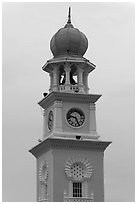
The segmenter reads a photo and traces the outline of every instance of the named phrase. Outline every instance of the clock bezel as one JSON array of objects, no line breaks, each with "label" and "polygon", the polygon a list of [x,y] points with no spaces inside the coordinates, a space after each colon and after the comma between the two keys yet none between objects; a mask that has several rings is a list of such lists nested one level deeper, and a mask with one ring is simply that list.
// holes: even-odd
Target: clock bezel
[{"label": "clock bezel", "polygon": [[[80,108],[74,107],[70,108],[69,108],[66,113],[65,119],[66,119],[68,125],[72,128],[78,129],[82,127],[83,127],[83,126],[85,123],[86,119],[84,111]],[[68,121],[67,116],[68,112],[72,109],[80,110],[84,116],[84,120],[83,124],[79,126],[75,126],[71,125]]]}]

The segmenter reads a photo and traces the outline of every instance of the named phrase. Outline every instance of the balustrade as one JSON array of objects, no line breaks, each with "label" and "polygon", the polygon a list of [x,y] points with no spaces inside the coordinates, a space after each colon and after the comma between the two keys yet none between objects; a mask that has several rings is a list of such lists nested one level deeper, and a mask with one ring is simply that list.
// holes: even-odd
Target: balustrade
[{"label": "balustrade", "polygon": [[79,86],[77,85],[73,85],[69,84],[69,87],[67,84],[67,88],[65,84],[63,85],[59,85],[59,91],[62,92],[66,91],[74,93],[79,92]]},{"label": "balustrade", "polygon": [[66,202],[92,202],[95,200],[93,198],[83,197],[65,197],[64,200]]}]

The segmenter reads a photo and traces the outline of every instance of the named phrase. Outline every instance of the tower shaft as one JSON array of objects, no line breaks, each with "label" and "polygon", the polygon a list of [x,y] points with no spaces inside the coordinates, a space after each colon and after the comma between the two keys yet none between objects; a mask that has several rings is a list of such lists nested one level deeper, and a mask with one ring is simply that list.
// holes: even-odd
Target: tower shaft
[{"label": "tower shaft", "polygon": [[96,103],[101,96],[97,94],[89,94],[88,79],[89,74],[97,67],[83,56],[88,48],[88,41],[85,35],[72,25],[71,20],[70,7],[69,9],[68,20],[66,25],[57,32],[52,38],[50,42],[50,47],[54,57],[46,62],[42,69],[49,74],[50,80],[49,94],[44,93],[44,98],[38,103],[43,111],[43,137],[39,144],[38,144],[29,151],[33,154],[37,161],[37,201],[44,202],[69,202],[77,201],[80,202],[104,202],[104,152],[111,142],[107,141],[101,141],[96,129]]}]

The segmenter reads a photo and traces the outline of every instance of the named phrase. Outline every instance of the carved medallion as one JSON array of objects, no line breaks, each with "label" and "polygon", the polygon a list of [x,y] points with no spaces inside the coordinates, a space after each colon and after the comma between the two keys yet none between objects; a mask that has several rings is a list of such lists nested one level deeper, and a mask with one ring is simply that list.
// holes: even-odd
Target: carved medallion
[{"label": "carved medallion", "polygon": [[92,166],[90,162],[86,157],[80,156],[74,156],[70,158],[69,158],[65,165],[65,172],[68,178],[72,180],[82,180],[89,179],[91,177],[92,173]]}]

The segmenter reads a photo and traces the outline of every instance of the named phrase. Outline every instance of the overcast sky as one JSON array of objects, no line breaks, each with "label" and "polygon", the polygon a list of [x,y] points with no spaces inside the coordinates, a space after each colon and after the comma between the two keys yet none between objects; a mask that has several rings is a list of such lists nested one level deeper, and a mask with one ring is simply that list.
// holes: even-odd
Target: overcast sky
[{"label": "overcast sky", "polygon": [[68,7],[71,6],[72,10],[72,24],[86,35],[89,42],[89,46],[85,56],[88,59],[98,67],[89,75],[89,83],[90,93],[103,94],[96,105],[97,109],[97,130],[102,140],[108,140],[113,142],[105,152],[105,201],[134,201],[134,3],[67,3],[3,3],[3,106],[3,201],[36,201],[36,159],[27,151],[37,144],[38,138],[42,138],[42,113],[40,108],[37,104],[43,97],[42,92],[48,92],[49,84],[49,76],[41,68],[48,59],[53,58],[49,46],[50,40],[57,30],[64,26],[67,20]]}]

